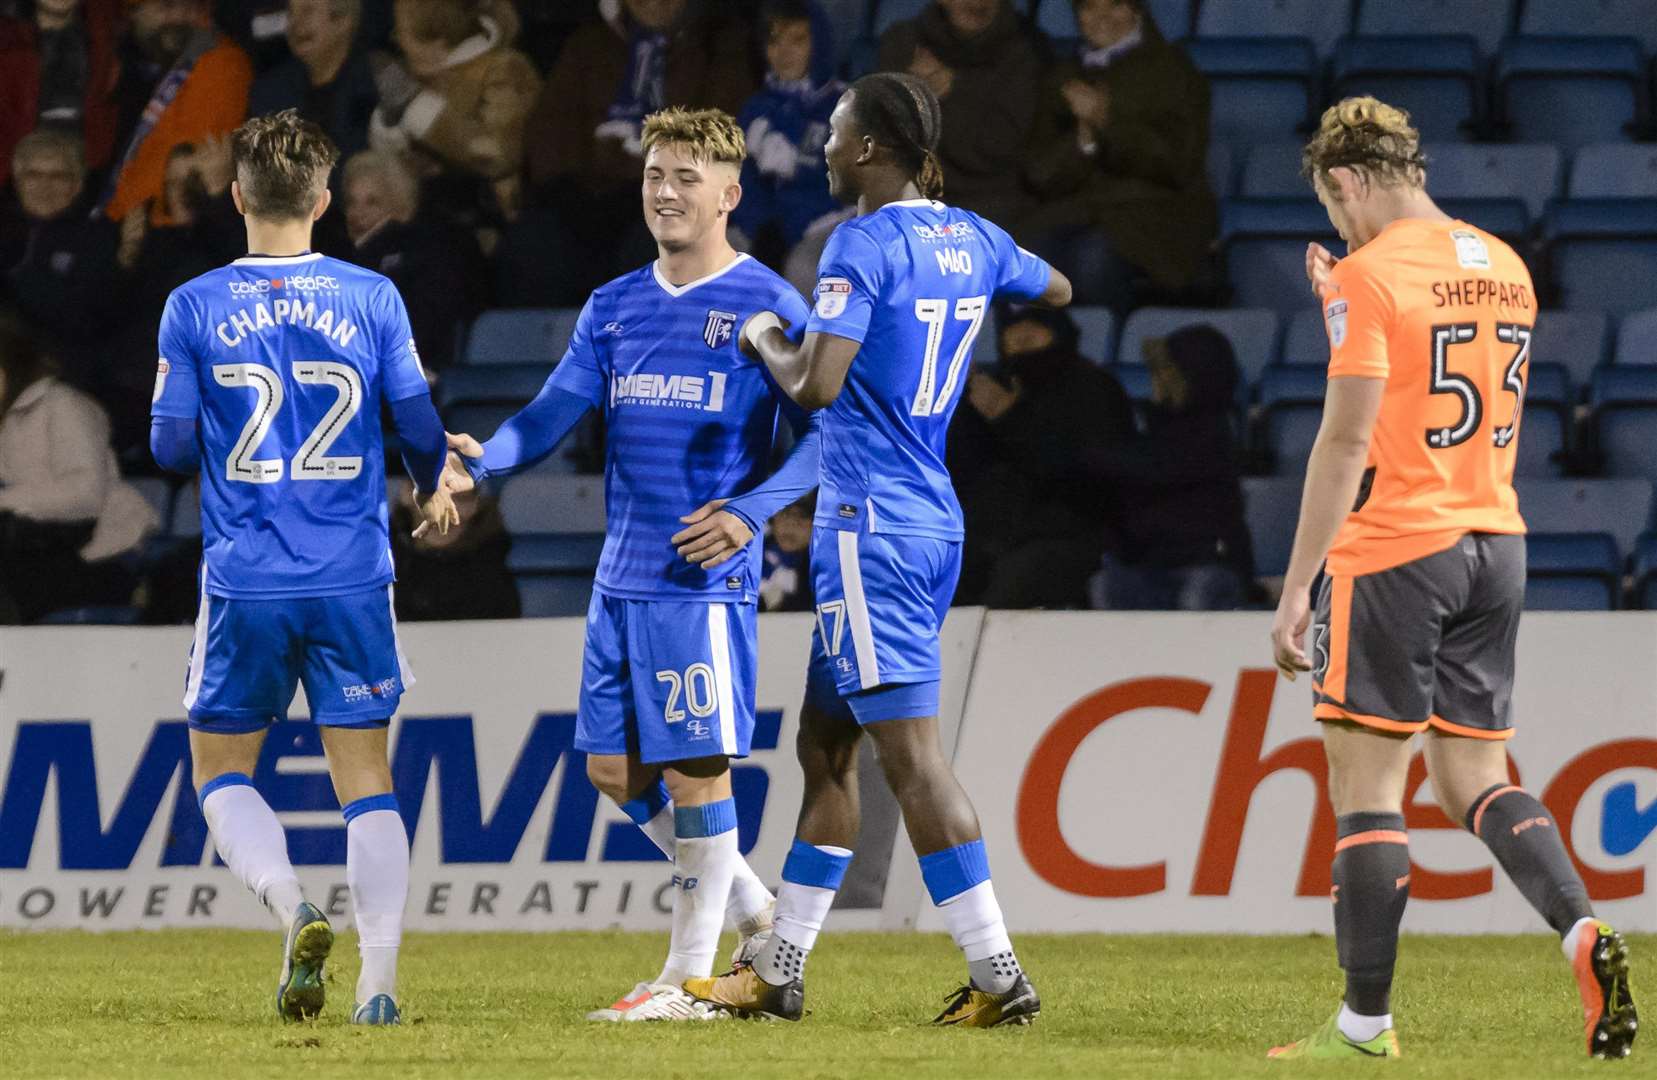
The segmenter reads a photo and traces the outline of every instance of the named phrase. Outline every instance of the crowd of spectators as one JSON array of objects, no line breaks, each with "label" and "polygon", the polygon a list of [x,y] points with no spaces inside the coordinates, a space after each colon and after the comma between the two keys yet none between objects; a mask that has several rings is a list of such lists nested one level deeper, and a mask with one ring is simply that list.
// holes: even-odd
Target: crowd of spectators
[{"label": "crowd of spectators", "polygon": [[[950,202],[986,214],[1072,275],[1080,301],[1117,307],[1205,298],[1217,216],[1203,166],[1209,96],[1202,78],[1135,0],[1075,0],[1081,42],[1061,51],[1009,0],[936,0],[858,56],[815,0],[0,0],[0,303],[15,316],[4,342],[45,342],[39,358],[5,358],[9,388],[0,393],[0,521],[43,520],[20,473],[48,463],[14,457],[30,409],[79,416],[76,439],[54,437],[53,455],[88,454],[73,467],[101,479],[74,502],[74,527],[83,533],[121,493],[118,475],[154,471],[145,448],[157,319],[171,288],[246,251],[231,199],[227,136],[247,115],[293,107],[325,127],[344,153],[332,208],[318,224],[316,248],[387,274],[405,295],[433,379],[454,361],[455,330],[486,308],[578,306],[592,287],[654,256],[638,207],[641,120],[662,106],[717,106],[738,116],[750,141],[742,204],[731,223],[739,244],[809,292],[822,243],[847,212],[829,198],[821,153],[829,115],[850,74],[872,66],[920,75],[944,104],[940,153]],[[1236,454],[1215,441],[1199,475],[1167,475],[1166,439],[1220,437],[1211,343],[1170,341],[1147,434],[1109,374],[1079,358],[1069,322],[1032,313],[1004,325],[1002,366],[973,376],[960,421],[957,473],[974,538],[961,598],[1011,606],[1164,601],[1234,604],[1242,587],[1224,575],[1246,563],[1246,537],[1182,517],[1177,507],[1194,495],[1235,502]],[[776,606],[810,604],[794,510],[769,543]],[[488,560],[509,541],[499,528],[428,558]],[[12,521],[4,542],[40,545]],[[105,556],[96,542],[50,549]],[[1184,530],[1171,545],[1145,529]],[[496,595],[483,572],[477,595]]]}]

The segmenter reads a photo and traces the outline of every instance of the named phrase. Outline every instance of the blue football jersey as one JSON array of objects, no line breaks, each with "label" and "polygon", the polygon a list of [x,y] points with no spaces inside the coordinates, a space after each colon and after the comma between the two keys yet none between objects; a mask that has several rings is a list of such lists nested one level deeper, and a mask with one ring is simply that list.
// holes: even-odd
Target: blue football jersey
[{"label": "blue football jersey", "polygon": [[961,513],[945,463],[945,436],[966,381],[973,346],[995,299],[1031,300],[1045,292],[1051,271],[1046,263],[1017,246],[1003,229],[971,212],[924,199],[897,202],[837,226],[821,256],[815,303],[806,328],[863,343],[840,394],[821,416],[821,474],[816,523],[841,530],[874,531],[958,540],[964,535]]},{"label": "blue football jersey", "polygon": [[390,281],[377,273],[315,253],[286,258],[248,257],[189,281],[169,295],[161,323],[153,416],[197,419],[202,466],[202,520],[206,590],[214,596],[246,599],[333,596],[364,590],[392,582],[381,405],[428,393],[403,301]]},{"label": "blue football jersey", "polygon": [[808,306],[785,279],[743,254],[717,274],[682,286],[671,285],[652,264],[599,287],[581,311],[569,348],[550,379],[552,386],[586,398],[602,411],[606,424],[606,540],[594,583],[599,592],[622,599],[753,601],[757,598],[761,544],[757,536],[744,555],[710,571],[685,561],[669,539],[685,527],[680,519],[714,498],[728,498],[752,488],[767,476],[782,408],[799,417],[760,361],[743,356],[737,339],[747,318],[768,309],[790,322],[795,341],[802,335]]}]

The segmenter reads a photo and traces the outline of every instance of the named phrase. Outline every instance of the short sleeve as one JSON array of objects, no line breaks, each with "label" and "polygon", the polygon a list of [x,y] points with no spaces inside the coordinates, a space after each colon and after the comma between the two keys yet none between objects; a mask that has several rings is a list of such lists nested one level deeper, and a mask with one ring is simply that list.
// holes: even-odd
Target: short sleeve
[{"label": "short sleeve", "polygon": [[995,295],[997,300],[1030,301],[1039,298],[1047,289],[1052,272],[1049,264],[1039,257],[1017,245],[1008,233],[993,224],[980,219],[989,235],[997,260],[998,273]]},{"label": "short sleeve", "polygon": [[175,290],[167,299],[162,316],[158,336],[158,366],[151,411],[153,416],[193,420],[197,417],[200,405],[197,347],[203,329],[198,309],[181,291]]},{"label": "short sleeve", "polygon": [[606,381],[595,346],[593,301],[590,297],[579,314],[569,345],[546,385],[578,396],[595,406],[602,406],[606,396]]},{"label": "short sleeve", "polygon": [[1329,377],[1352,376],[1384,379],[1389,375],[1388,342],[1393,313],[1391,297],[1372,275],[1343,261],[1337,264],[1323,297],[1323,315],[1330,346]]},{"label": "short sleeve", "polygon": [[861,343],[866,337],[879,287],[884,257],[878,245],[851,221],[837,227],[831,235],[820,260],[813,307],[806,325],[807,333],[827,333]]},{"label": "short sleeve", "polygon": [[404,302],[395,286],[388,280],[381,285],[379,308],[379,358],[383,374],[383,399],[388,402],[395,402],[430,393]]},{"label": "short sleeve", "polygon": [[811,313],[811,308],[793,287],[785,285],[779,289],[771,310],[789,324],[786,334],[791,343],[798,345],[803,339]]}]

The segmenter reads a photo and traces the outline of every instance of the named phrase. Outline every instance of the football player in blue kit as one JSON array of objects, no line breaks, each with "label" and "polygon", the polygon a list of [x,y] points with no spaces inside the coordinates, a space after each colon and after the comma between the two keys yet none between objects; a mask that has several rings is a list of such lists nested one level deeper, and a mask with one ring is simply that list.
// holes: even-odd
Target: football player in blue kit
[{"label": "football player in blue kit", "polygon": [[843,95],[832,116],[826,154],[831,190],[860,214],[834,230],[821,259],[815,301],[802,344],[795,344],[766,313],[745,324],[743,337],[800,407],[819,410],[821,467],[812,556],[818,618],[798,746],[806,787],[796,838],[783,870],[772,937],[750,963],[716,979],[690,980],[690,994],[735,1012],[798,1019],[804,1010],[803,968],[849,863],[859,827],[856,768],[858,740],[868,733],[899,805],[929,893],[968,963],[969,978],[934,1022],[975,1028],[1031,1021],[1040,1001],[1014,954],[993,890],[977,817],[939,742],[940,631],[959,574],[962,516],[944,461],[946,432],[966,381],[968,357],[991,304],[1001,298],[1063,306],[1071,297],[1070,282],[982,217],[941,203],[942,178],[935,154],[941,123],[939,103],[926,84],[911,75],[884,73],[862,77]]},{"label": "football player in blue kit", "polygon": [[[769,935],[773,898],[739,853],[729,759],[748,755],[754,722],[757,660],[756,617],[763,524],[817,484],[817,435],[759,362],[741,353],[736,334],[757,311],[773,310],[803,334],[807,304],[780,276],[730,247],[725,229],[742,193],[737,180],[746,151],[742,130],[722,111],[671,109],[644,121],[643,211],[660,253],[655,262],[596,289],[582,309],[568,349],[539,395],[481,446],[469,436],[451,435],[450,487],[463,491],[485,477],[510,475],[545,458],[589,410],[600,409],[606,424],[607,532],[588,615],[575,747],[588,753],[588,774],[675,864],[670,952],[660,974],[588,1018],[612,1021],[722,1020],[727,1014],[692,1000],[680,987],[686,978],[711,975],[722,923],[728,918],[742,939],[737,956],[748,957]],[[777,474],[766,476],[781,419],[801,436]]]},{"label": "football player in blue kit", "polygon": [[441,482],[446,448],[401,298],[390,281],[376,273],[309,251],[312,226],[330,204],[327,180],[339,154],[322,130],[292,110],[246,121],[232,136],[235,204],[245,218],[250,255],[182,285],[169,296],[161,322],[151,445],[163,468],[201,475],[202,557],[200,598],[185,691],[195,786],[220,857],[287,929],[275,1005],[285,1020],[312,1018],[324,1005],[323,968],[334,934],[323,912],[306,900],[288,857],[284,828],[251,782],[269,724],[286,717],[297,686],[303,684],[347,825],[347,877],[362,957],[354,1024],[397,1024],[396,965],[408,879],[409,842],[392,789],[387,757],[387,726],[412,678],[396,641],[380,406],[390,407],[425,521],[444,531],[459,519]]}]

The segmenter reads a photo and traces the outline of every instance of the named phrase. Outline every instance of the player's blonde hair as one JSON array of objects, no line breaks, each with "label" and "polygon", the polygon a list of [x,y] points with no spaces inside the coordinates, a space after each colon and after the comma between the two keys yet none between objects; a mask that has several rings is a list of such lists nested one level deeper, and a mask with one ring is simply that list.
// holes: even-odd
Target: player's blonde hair
[{"label": "player's blonde hair", "polygon": [[303,118],[293,108],[249,119],[231,134],[231,150],[244,206],[250,215],[271,220],[308,220],[339,156],[338,148],[320,126]]},{"label": "player's blonde hair", "polygon": [[1386,187],[1401,185],[1424,186],[1426,159],[1421,150],[1419,131],[1411,124],[1408,112],[1369,96],[1349,97],[1329,107],[1323,114],[1317,132],[1302,151],[1302,175],[1309,181],[1323,180],[1327,186],[1331,169],[1346,166],[1362,173],[1373,182]]},{"label": "player's blonde hair", "polygon": [[717,163],[740,167],[746,156],[745,135],[733,116],[719,109],[692,110],[673,106],[649,115],[643,120],[642,147],[646,156],[656,145],[670,145],[681,149],[694,161],[700,164]]}]

